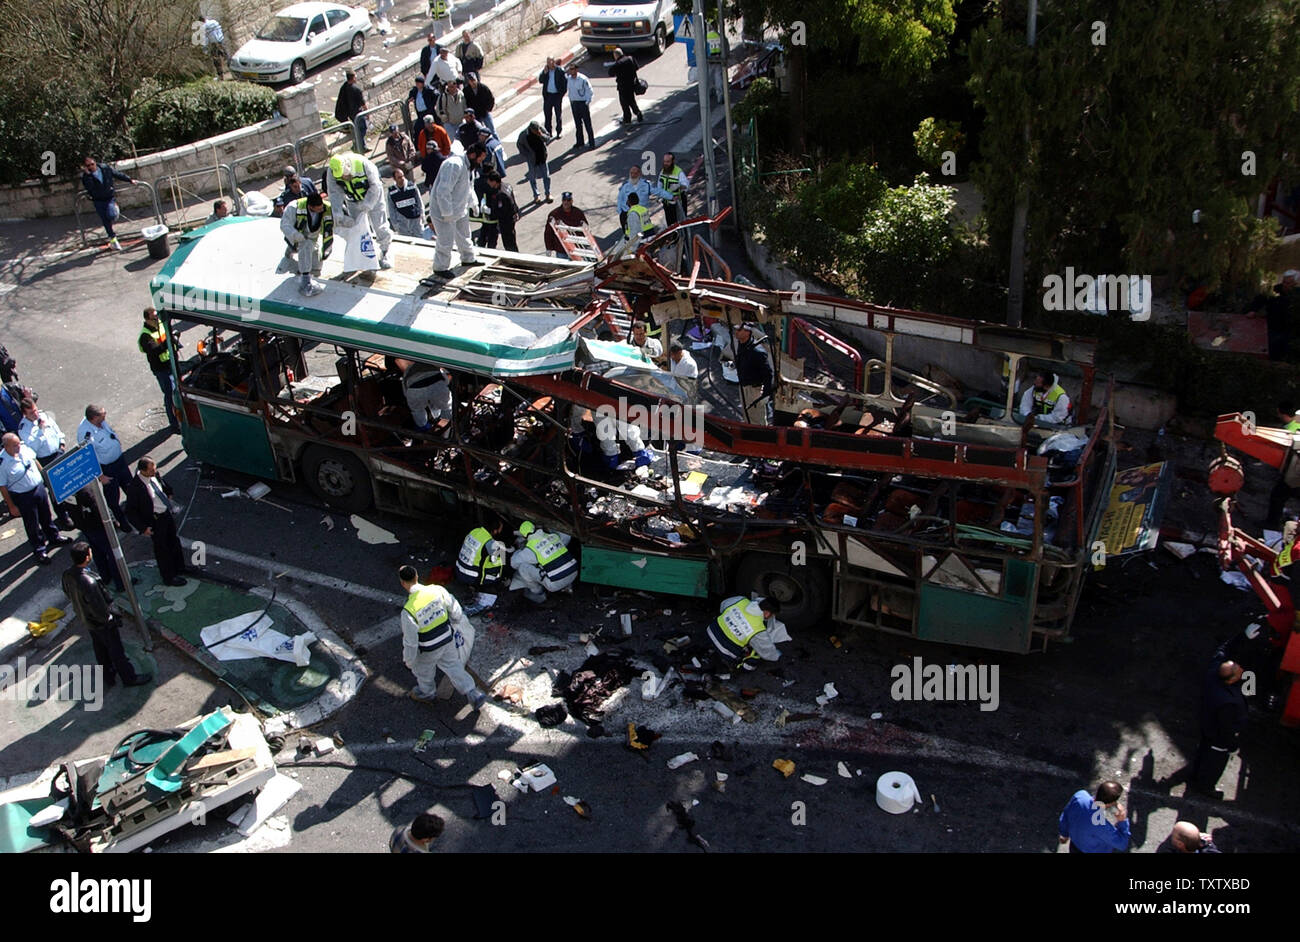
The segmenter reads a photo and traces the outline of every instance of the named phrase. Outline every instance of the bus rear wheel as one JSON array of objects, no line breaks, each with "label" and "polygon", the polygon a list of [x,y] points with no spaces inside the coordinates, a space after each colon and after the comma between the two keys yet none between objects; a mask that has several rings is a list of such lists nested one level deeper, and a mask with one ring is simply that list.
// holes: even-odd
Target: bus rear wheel
[{"label": "bus rear wheel", "polygon": [[314,494],[332,507],[354,513],[363,511],[370,507],[373,499],[373,493],[369,475],[361,461],[353,455],[340,450],[314,445],[305,450],[302,460],[303,474],[307,485]]},{"label": "bus rear wheel", "polygon": [[830,594],[829,580],[824,569],[816,565],[793,566],[788,557],[765,553],[749,553],[742,558],[735,573],[734,586],[737,593],[747,595],[752,593],[776,599],[781,605],[780,620],[792,631],[811,628],[823,621],[829,612]]}]

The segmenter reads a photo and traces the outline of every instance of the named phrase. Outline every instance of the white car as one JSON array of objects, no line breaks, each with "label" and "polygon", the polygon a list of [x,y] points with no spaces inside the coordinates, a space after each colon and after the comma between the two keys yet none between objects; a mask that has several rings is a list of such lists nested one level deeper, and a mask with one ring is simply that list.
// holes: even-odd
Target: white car
[{"label": "white car", "polygon": [[302,2],[286,7],[275,14],[256,33],[255,38],[242,46],[228,62],[236,78],[263,83],[289,82],[296,84],[305,80],[307,69],[346,52],[359,56],[364,51],[366,34],[373,28],[368,9],[322,2]]}]

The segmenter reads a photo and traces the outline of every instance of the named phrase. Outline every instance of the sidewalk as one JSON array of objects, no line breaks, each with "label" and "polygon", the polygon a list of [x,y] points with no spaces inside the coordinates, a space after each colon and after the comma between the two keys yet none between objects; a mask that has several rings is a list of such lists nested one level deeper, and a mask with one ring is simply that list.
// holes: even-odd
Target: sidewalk
[{"label": "sidewalk", "polygon": [[[127,654],[139,671],[152,673],[153,680],[144,686],[103,688],[90,638],[59,589],[45,590],[0,624],[0,695],[6,721],[0,729],[0,788],[9,779],[44,767],[63,758],[108,752],[129,732],[142,726],[164,729],[228,703],[243,711],[253,706],[263,718],[267,736],[312,725],[337,712],[356,695],[369,673],[354,653],[303,603],[252,585],[190,574],[184,587],[161,585],[157,568],[150,563],[134,565],[137,597],[152,629],[153,651],[145,652],[139,629],[128,619],[121,632]],[[246,614],[250,623],[265,609],[275,629],[293,637],[309,630],[316,635],[308,667],[264,657],[222,661],[206,650],[200,636],[202,627]],[[56,629],[37,640],[25,628],[50,606],[66,612]],[[125,596],[118,598],[122,611],[130,611]]]}]

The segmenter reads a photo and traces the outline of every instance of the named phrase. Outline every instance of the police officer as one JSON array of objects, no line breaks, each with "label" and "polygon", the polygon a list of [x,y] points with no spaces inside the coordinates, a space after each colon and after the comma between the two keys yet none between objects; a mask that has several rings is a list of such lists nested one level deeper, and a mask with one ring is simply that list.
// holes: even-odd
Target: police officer
[{"label": "police officer", "polygon": [[495,603],[497,596],[494,591],[500,584],[505,570],[506,546],[496,538],[503,525],[499,522],[492,532],[485,526],[476,527],[464,539],[456,562],[457,581],[474,587],[475,596],[465,614],[474,615],[486,610]]},{"label": "police officer", "polygon": [[690,182],[685,172],[675,164],[675,156],[670,152],[663,155],[661,169],[658,180],[659,187],[668,194],[663,200],[663,206],[665,213],[666,225],[671,226],[685,219],[687,214],[687,198]]},{"label": "police officer", "polygon": [[406,565],[399,568],[398,577],[408,597],[401,614],[404,665],[415,674],[417,683],[408,694],[413,699],[427,703],[435,699],[437,671],[442,670],[461,694],[466,695],[474,709],[480,709],[486,701],[486,694],[479,690],[461,660],[455,640],[455,634],[472,628],[457,600],[441,586],[420,584],[414,567]]},{"label": "police officer", "polygon": [[54,525],[47,493],[36,456],[32,449],[24,445],[16,433],[5,433],[1,441],[4,453],[0,460],[0,488],[12,516],[22,518],[26,534],[38,562],[44,564],[50,561],[47,551],[49,544],[61,545],[72,542],[71,538],[62,536]]},{"label": "police officer", "polygon": [[578,571],[577,561],[567,548],[572,538],[567,534],[553,534],[539,529],[530,521],[524,521],[515,534],[517,547],[511,555],[510,562],[514,575],[510,589],[523,589],[525,597],[536,604],[546,602],[547,592],[559,592],[570,588],[577,579]]},{"label": "police officer", "polygon": [[409,181],[401,168],[393,168],[394,183],[388,190],[388,209],[392,227],[395,233],[413,238],[429,238],[432,234],[425,222],[425,212],[423,200],[419,190],[414,181]]},{"label": "police officer", "polygon": [[656,227],[653,221],[648,207],[641,205],[638,195],[634,192],[627,195],[627,209],[625,234],[629,242],[639,237],[644,240],[652,234]]},{"label": "police officer", "polygon": [[138,347],[146,356],[150,369],[159,385],[164,398],[164,410],[169,420],[169,431],[173,434],[178,434],[181,430],[176,414],[174,378],[171,369],[171,356],[168,349],[166,331],[159,318],[156,308],[149,306],[143,310],[143,322],[138,338]]},{"label": "police officer", "polygon": [[778,619],[780,605],[777,600],[768,598],[754,600],[736,595],[722,601],[720,616],[706,630],[707,637],[724,660],[724,664],[729,668],[738,664],[748,670],[755,669],[750,661],[757,658],[775,662],[780,656],[776,643],[790,640],[784,625]]},{"label": "police officer", "polygon": [[333,211],[337,214],[336,223],[340,228],[359,225],[364,216],[368,220],[380,253],[379,265],[380,269],[390,269],[392,265],[388,255],[392,234],[388,224],[384,203],[385,192],[378,169],[374,162],[359,154],[348,152],[331,157],[325,177],[326,195],[331,201]]},{"label": "police officer", "polygon": [[110,509],[121,532],[132,532],[120,505],[121,489],[132,479],[123,451],[123,447],[115,432],[106,419],[106,410],[103,406],[93,403],[86,406],[85,417],[77,428],[77,441],[90,442],[94,449],[102,471],[100,479],[104,486],[104,493]]},{"label": "police officer", "polygon": [[[41,468],[45,468],[63,454],[65,446],[64,436],[53,417],[38,409],[33,399],[24,397],[20,402],[23,418],[20,424],[18,434],[23,443],[34,451]],[[55,506],[58,527],[64,531],[76,528],[69,513],[70,507],[66,502]]]},{"label": "police officer", "polygon": [[297,252],[297,262],[300,275],[299,293],[309,297],[318,295],[324,291],[324,285],[313,278],[313,272],[319,272],[323,261],[331,253],[334,221],[330,202],[318,193],[312,193],[287,206],[281,220],[282,233],[293,251]]}]

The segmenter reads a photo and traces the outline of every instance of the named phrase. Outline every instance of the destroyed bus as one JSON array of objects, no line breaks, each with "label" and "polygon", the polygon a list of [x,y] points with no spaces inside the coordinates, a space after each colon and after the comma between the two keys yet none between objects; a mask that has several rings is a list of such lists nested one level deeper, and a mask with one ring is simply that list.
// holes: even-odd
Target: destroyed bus
[{"label": "destroyed bus", "polygon": [[[300,297],[275,220],[237,219],[214,223],[183,238],[150,287],[168,328],[186,451],[195,460],[272,481],[301,482],[334,508],[461,520],[493,514],[573,534],[580,545],[581,581],[692,597],[757,592],[778,598],[790,628],[873,629],[930,641],[1015,652],[1039,651],[1068,635],[1115,470],[1111,417],[1092,401],[1095,381],[1092,342],[737,283],[698,233],[719,220],[690,220],[629,251],[589,263],[483,250],[483,263],[447,281],[430,280],[432,243],[395,237],[390,270],[344,277],[336,258],[324,262],[325,293]],[[775,426],[744,423],[737,388],[728,383],[731,327],[757,322],[778,370]],[[700,362],[696,389],[618,340],[632,314],[648,316],[664,338],[688,337]],[[1016,412],[1020,385],[1044,365],[1058,372],[1073,398],[1070,428],[1042,428]],[[401,380],[412,364],[445,370],[453,391],[450,413],[424,432],[414,427]],[[592,460],[609,448],[609,415],[620,442],[611,461]],[[906,370],[903,363],[929,363],[928,375]]]}]

